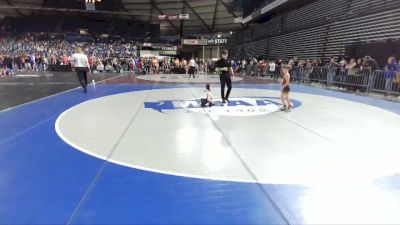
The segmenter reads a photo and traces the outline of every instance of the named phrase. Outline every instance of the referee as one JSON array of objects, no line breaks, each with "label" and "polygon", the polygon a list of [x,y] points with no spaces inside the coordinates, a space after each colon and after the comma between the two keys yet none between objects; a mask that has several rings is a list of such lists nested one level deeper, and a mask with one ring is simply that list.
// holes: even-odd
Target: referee
[{"label": "referee", "polygon": [[90,71],[90,67],[88,59],[89,58],[85,55],[80,47],[76,47],[76,53],[72,55],[71,60],[71,64],[73,71],[76,71],[77,76],[81,85],[84,90],[84,93],[87,93],[87,84],[88,86],[87,72]]},{"label": "referee", "polygon": [[[233,74],[233,72],[231,64],[228,59],[228,52],[227,50],[223,50],[221,55],[221,59],[216,62],[215,66],[218,72],[219,72],[221,85],[221,96],[223,103],[224,104],[229,103],[229,96],[232,89],[232,85],[231,74]],[[229,87],[228,88],[226,95],[225,93],[225,86]]]}]

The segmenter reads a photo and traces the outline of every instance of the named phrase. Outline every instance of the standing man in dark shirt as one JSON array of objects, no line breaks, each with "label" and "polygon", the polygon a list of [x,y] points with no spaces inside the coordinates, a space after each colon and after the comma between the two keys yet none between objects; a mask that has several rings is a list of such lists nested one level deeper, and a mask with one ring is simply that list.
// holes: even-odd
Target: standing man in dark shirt
[{"label": "standing man in dark shirt", "polygon": [[7,67],[6,68],[6,75],[11,76],[13,75],[13,58],[10,56],[5,56],[4,60],[3,61],[3,66]]},{"label": "standing man in dark shirt", "polygon": [[[221,89],[221,97],[224,104],[228,102],[229,102],[229,96],[232,89],[232,85],[231,74],[233,74],[232,66],[231,65],[230,60],[228,60],[228,52],[227,50],[223,50],[221,55],[222,57],[221,59],[217,61],[215,67],[217,68],[220,75]],[[225,86],[229,87],[228,88],[226,95],[225,94]]]},{"label": "standing man in dark shirt", "polygon": [[363,70],[367,70],[374,71],[378,69],[379,67],[377,61],[369,56],[366,56],[364,59]]}]

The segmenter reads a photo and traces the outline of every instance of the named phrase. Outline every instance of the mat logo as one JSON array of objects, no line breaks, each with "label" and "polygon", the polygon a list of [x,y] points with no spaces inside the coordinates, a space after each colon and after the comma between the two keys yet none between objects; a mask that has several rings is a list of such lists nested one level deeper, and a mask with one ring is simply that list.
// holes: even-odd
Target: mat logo
[{"label": "mat logo", "polygon": [[[184,100],[166,100],[155,102],[145,102],[145,108],[155,110],[162,113],[173,110],[187,110],[187,112],[202,113],[206,113],[215,116],[228,116],[239,117],[254,116],[263,115],[278,111],[281,105],[278,98],[259,97],[245,97],[241,98],[234,98],[230,99],[230,103],[224,105],[220,99],[217,99],[215,102],[216,106],[212,107],[202,108],[200,103],[200,99]],[[302,104],[300,102],[295,100],[293,103],[295,108]]]}]

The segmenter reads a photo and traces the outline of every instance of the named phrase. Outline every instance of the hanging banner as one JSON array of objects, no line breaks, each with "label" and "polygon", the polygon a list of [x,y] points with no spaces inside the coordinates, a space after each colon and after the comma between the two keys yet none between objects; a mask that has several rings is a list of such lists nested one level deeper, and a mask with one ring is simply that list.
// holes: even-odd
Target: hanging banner
[{"label": "hanging banner", "polygon": [[178,17],[179,19],[184,20],[188,20],[189,18],[189,14],[179,14]]},{"label": "hanging banner", "polygon": [[178,20],[178,15],[169,15],[171,16],[167,16],[169,20]]},{"label": "hanging banner", "polygon": [[227,44],[228,40],[226,39],[222,39],[218,38],[220,39],[208,39],[207,42],[208,45],[223,45]]},{"label": "hanging banner", "polygon": [[189,20],[190,16],[189,14],[179,14],[177,15],[158,15],[158,19],[161,21],[167,20],[167,19],[172,21],[175,20]]},{"label": "hanging banner", "polygon": [[182,41],[182,45],[192,45],[196,46],[207,45],[223,45],[227,44],[228,40],[226,39],[216,38],[218,39],[183,39]]},{"label": "hanging banner", "polygon": [[159,15],[158,18],[160,20],[166,20],[167,16],[168,15]]},{"label": "hanging banner", "polygon": [[202,39],[182,39],[182,45],[203,45]]}]

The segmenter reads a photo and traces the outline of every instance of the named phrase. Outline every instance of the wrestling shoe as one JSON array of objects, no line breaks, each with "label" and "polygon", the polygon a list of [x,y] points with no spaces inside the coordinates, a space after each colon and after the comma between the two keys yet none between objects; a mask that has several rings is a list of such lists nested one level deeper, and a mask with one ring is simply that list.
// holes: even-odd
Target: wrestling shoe
[{"label": "wrestling shoe", "polygon": [[293,107],[293,105],[289,105],[289,106],[286,110],[286,112],[291,112],[291,110]]}]

